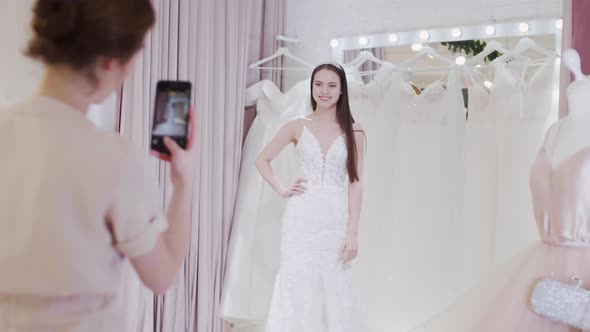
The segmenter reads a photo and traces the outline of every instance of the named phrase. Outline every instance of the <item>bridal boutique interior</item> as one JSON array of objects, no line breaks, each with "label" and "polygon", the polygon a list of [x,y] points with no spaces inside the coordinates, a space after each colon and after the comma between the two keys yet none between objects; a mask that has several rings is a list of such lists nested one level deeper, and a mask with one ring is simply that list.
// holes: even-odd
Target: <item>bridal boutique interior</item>
[{"label": "bridal boutique interior", "polygon": [[[519,252],[539,239],[529,186],[529,172],[548,128],[569,111],[564,92],[572,77],[560,58],[563,50],[574,47],[581,56],[583,73],[590,73],[589,5],[581,0],[384,1],[378,0],[317,1],[285,0],[211,1],[203,0],[153,0],[158,19],[132,74],[118,92],[89,111],[88,116],[101,129],[120,133],[147,150],[156,82],[162,78],[193,81],[195,106],[199,119],[200,165],[193,205],[190,254],[174,288],[164,295],[155,295],[145,288],[130,267],[122,278],[120,304],[126,311],[128,331],[190,331],[263,332],[278,268],[282,217],[285,203],[264,181],[254,165],[255,157],[285,122],[310,113],[310,71],[321,62],[338,61],[347,73],[352,114],[367,132],[363,204],[359,236],[359,255],[353,263],[354,284],[374,331],[393,332],[412,330],[441,312]],[[6,44],[0,56],[0,105],[7,104],[34,92],[42,69],[21,54],[30,32],[14,26],[28,26],[32,0],[10,0],[10,9],[0,13],[0,39]],[[295,150],[291,145],[272,162],[279,179],[292,182],[297,166]],[[166,164],[152,159],[153,170],[160,181],[162,206],[166,205],[172,192]]]}]

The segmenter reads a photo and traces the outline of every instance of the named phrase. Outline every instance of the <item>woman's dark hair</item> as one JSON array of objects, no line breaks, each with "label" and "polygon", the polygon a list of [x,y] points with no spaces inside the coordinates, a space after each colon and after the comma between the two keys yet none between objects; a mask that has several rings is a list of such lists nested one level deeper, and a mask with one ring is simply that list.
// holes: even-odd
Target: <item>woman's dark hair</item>
[{"label": "woman's dark hair", "polygon": [[345,71],[339,64],[328,63],[317,66],[312,72],[311,81],[311,104],[314,111],[316,110],[317,104],[313,96],[313,86],[316,73],[324,69],[332,71],[338,75],[340,79],[341,93],[336,105],[336,114],[337,120],[341,128],[345,135],[348,154],[347,161],[347,169],[350,181],[351,182],[359,181],[359,177],[357,167],[357,156],[356,141],[354,135],[353,125],[355,122],[350,109],[347,83]]},{"label": "woman's dark hair", "polygon": [[25,53],[30,56],[50,65],[66,65],[78,70],[89,69],[99,57],[110,57],[123,61],[127,61],[142,47],[146,32],[153,26],[155,19],[155,13],[150,0],[37,0],[33,8],[33,15],[32,26],[34,34]]}]

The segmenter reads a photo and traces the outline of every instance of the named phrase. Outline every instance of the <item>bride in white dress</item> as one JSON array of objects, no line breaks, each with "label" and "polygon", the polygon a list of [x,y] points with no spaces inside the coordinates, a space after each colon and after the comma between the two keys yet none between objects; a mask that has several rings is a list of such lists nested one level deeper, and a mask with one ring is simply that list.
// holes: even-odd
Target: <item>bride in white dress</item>
[{"label": "bride in white dress", "polygon": [[[259,155],[256,165],[263,177],[279,195],[288,199],[283,219],[280,258],[280,270],[277,276],[266,327],[267,332],[349,332],[368,331],[353,291],[350,263],[357,255],[357,237],[362,198],[362,180],[364,147],[365,141],[362,128],[354,122],[350,111],[345,73],[340,65],[332,63],[318,66],[313,72],[311,79],[313,113],[307,117],[291,121],[282,127],[270,143]],[[281,151],[291,143],[295,144],[300,160],[299,179],[290,186],[283,186],[274,173],[271,162]]]}]

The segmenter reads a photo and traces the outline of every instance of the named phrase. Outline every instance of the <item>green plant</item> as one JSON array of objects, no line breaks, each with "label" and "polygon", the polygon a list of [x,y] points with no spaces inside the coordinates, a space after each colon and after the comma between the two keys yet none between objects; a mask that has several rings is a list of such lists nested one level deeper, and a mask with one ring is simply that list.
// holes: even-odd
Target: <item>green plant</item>
[{"label": "green plant", "polygon": [[[463,40],[465,41],[442,42],[441,45],[447,46],[448,50],[454,53],[461,52],[465,53],[467,55],[476,55],[482,51],[483,51],[487,44],[486,42],[479,40]],[[491,61],[500,56],[501,53],[494,51],[484,58],[485,61]]]}]

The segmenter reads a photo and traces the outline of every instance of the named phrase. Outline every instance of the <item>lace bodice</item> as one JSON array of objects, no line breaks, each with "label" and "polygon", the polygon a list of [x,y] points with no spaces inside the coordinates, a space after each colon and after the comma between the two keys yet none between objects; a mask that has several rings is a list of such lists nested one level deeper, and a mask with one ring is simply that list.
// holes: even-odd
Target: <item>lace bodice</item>
[{"label": "lace bodice", "polygon": [[445,112],[440,110],[445,106],[441,104],[447,94],[447,90],[440,81],[435,81],[423,90],[421,94],[416,94],[411,85],[407,83],[402,83],[402,87],[400,95],[400,103],[402,106],[401,118],[407,122],[422,123],[443,123],[446,116]]},{"label": "lace bodice", "polygon": [[347,149],[344,135],[340,135],[336,138],[325,152],[322,151],[319,141],[317,139],[306,126],[303,126],[303,130],[297,146],[297,150],[301,160],[300,169],[300,176],[307,178],[307,185],[322,185],[343,187],[346,183],[346,179],[347,171],[346,167],[347,159]]}]

